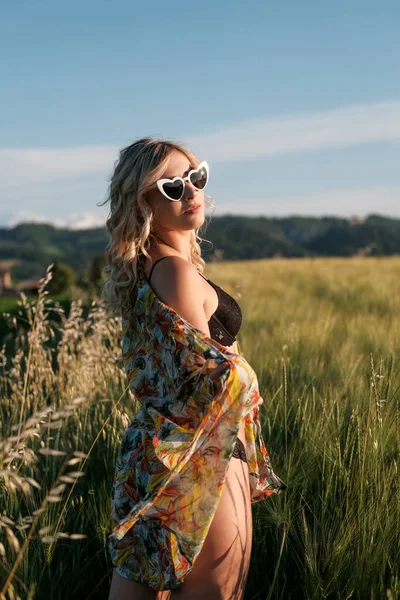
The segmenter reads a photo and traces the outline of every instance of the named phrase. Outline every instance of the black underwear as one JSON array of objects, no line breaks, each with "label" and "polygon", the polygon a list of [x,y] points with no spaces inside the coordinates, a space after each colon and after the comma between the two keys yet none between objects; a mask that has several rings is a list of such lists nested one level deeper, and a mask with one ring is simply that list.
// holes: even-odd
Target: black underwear
[{"label": "black underwear", "polygon": [[247,463],[245,448],[242,442],[238,437],[237,439],[234,450],[232,456],[241,460]]}]

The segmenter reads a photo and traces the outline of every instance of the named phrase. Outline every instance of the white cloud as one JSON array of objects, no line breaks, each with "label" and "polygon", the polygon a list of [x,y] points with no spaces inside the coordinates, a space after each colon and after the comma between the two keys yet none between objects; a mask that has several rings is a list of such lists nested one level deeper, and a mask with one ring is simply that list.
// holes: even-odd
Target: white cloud
[{"label": "white cloud", "polygon": [[282,217],[291,215],[312,216],[337,216],[347,218],[354,216],[365,217],[372,213],[376,213],[394,218],[400,218],[400,186],[377,186],[368,188],[340,189],[315,194],[284,197],[269,197],[257,199],[247,199],[245,205],[236,205],[233,201],[229,203],[219,203],[214,214],[216,216],[227,214],[247,215],[251,216],[264,215],[269,217],[276,216]]},{"label": "white cloud", "polygon": [[[400,101],[389,101],[377,103],[351,106],[331,110],[295,115],[287,115],[249,120],[209,133],[197,136],[188,135],[185,141],[199,156],[206,156],[208,160],[215,162],[224,162],[315,149],[333,148],[365,143],[400,139]],[[105,176],[112,172],[114,162],[118,157],[119,147],[112,145],[89,145],[69,148],[32,148],[24,149],[0,148],[0,189],[17,188],[27,184],[51,182],[64,178],[75,178],[97,173],[105,182]]]},{"label": "white cloud", "polygon": [[[217,203],[216,210],[213,215],[207,210],[206,214],[217,217],[227,214],[252,216],[261,215],[268,217],[281,217],[293,215],[322,217],[320,216],[335,216],[345,218],[356,216],[363,218],[372,213],[376,213],[394,218],[400,218],[400,186],[377,186],[370,188],[340,189],[316,194],[281,197],[270,197],[246,200],[246,204],[235,204],[234,200],[229,203]],[[8,220],[8,226],[12,227],[19,223],[33,222],[50,223],[57,227],[65,227],[71,229],[85,229],[95,227],[104,227],[106,218],[105,212],[101,215],[88,211],[80,213],[76,212],[68,214],[65,218],[54,218],[27,211],[20,211],[13,214]]]},{"label": "white cloud", "polygon": [[221,162],[275,155],[297,151],[333,148],[365,143],[400,139],[400,101],[389,101],[371,104],[357,105],[313,113],[247,120],[241,123],[221,129],[213,133],[209,133],[189,138],[190,145],[199,156],[205,156],[214,162]]},{"label": "white cloud", "polygon": [[[79,229],[104,225],[108,207],[97,209],[96,204],[105,198],[109,177],[119,153],[119,147],[112,145],[87,145],[70,148],[39,148],[17,149],[0,148],[0,190],[3,206],[0,221],[11,226],[25,221],[51,222],[60,227]],[[376,103],[343,107],[333,110],[248,120],[213,132],[184,139],[188,147],[212,163],[252,159],[300,151],[335,148],[372,142],[400,140],[400,101]],[[235,205],[234,189],[228,191],[230,204],[218,203],[216,214],[260,214],[281,216],[291,214],[315,215],[364,216],[372,212],[400,217],[400,188],[395,186],[377,186],[369,188],[341,189],[317,194],[247,199],[245,204]]]},{"label": "white cloud", "polygon": [[95,173],[107,173],[112,171],[113,163],[118,157],[118,148],[111,146],[83,146],[72,148],[54,148],[40,149],[36,148],[22,149],[16,149],[0,148],[0,188],[18,187],[24,184],[50,182],[64,178],[75,178],[79,176]]},{"label": "white cloud", "polygon": [[66,228],[76,230],[87,229],[105,226],[105,218],[97,214],[88,212],[88,211],[81,213],[72,213],[63,218],[59,218],[49,217],[28,211],[18,211],[9,218],[8,225],[9,227],[13,227],[21,223],[33,222],[38,223],[48,223],[60,228]]}]

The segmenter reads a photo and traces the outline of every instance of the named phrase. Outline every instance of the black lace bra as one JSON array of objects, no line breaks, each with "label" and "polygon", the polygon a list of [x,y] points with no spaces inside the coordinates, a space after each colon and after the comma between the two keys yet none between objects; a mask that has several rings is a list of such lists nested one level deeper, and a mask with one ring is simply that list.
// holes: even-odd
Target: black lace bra
[{"label": "black lace bra", "polygon": [[[218,306],[216,310],[212,315],[208,321],[211,338],[225,346],[229,346],[233,344],[240,329],[242,321],[242,314],[240,306],[232,297],[219,286],[208,279],[199,273],[216,291],[218,296]],[[164,256],[154,262],[147,280],[149,284],[154,266],[160,261],[168,256]]]}]

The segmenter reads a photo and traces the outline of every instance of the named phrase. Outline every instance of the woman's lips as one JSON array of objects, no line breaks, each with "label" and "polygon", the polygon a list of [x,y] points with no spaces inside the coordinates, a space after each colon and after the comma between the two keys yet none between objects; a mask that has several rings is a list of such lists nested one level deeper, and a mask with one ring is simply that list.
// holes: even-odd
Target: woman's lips
[{"label": "woman's lips", "polygon": [[186,214],[191,214],[197,212],[202,207],[199,205],[197,205],[192,208],[186,210],[185,213]]}]

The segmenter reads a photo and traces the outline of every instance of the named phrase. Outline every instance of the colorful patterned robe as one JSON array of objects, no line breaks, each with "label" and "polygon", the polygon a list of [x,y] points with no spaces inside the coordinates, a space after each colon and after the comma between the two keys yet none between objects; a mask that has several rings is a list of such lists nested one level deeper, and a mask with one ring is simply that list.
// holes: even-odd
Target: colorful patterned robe
[{"label": "colorful patterned robe", "polygon": [[121,575],[159,590],[176,589],[190,570],[201,549],[219,502],[241,422],[244,421],[246,458],[249,471],[251,501],[256,502],[285,489],[286,485],[274,474],[261,432],[259,408],[263,401],[259,391],[256,373],[242,355],[236,340],[233,353],[187,321],[157,297],[140,270],[131,313],[123,318],[122,359],[131,390],[140,403],[140,410],[124,434],[118,456],[112,492],[112,512],[114,527],[109,539],[109,549],[114,566]]}]

